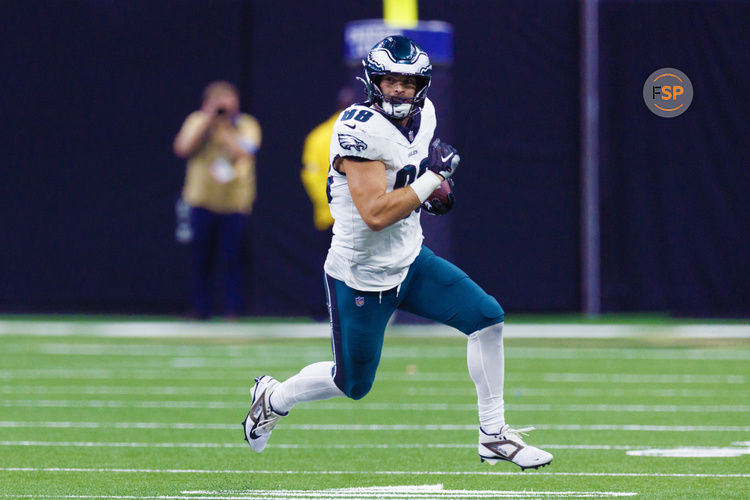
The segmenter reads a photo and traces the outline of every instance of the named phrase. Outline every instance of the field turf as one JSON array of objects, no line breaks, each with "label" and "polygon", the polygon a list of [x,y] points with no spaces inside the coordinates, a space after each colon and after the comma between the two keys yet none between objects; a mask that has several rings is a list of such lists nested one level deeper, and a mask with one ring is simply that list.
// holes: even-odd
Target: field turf
[{"label": "field turf", "polygon": [[[506,338],[506,418],[515,427],[536,426],[526,439],[556,456],[549,467],[523,472],[511,463],[481,464],[477,456],[476,397],[466,367],[464,337],[387,335],[379,373],[371,393],[359,402],[339,399],[301,405],[280,422],[263,454],[255,454],[244,441],[240,423],[248,412],[251,377],[268,373],[282,380],[310,362],[331,359],[329,340],[322,338],[246,338],[216,334],[192,337],[132,337],[90,335],[85,321],[70,321],[63,333],[36,323],[33,335],[23,334],[24,325],[0,336],[0,498],[246,499],[251,498],[676,498],[750,498],[750,339],[688,339],[661,334],[659,325],[650,325],[650,335],[627,338]],[[255,323],[230,327],[253,330]]]}]

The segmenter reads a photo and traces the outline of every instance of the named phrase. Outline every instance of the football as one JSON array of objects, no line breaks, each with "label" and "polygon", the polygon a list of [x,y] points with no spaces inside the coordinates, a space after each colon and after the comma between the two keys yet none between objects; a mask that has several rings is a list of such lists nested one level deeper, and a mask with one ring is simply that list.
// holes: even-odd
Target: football
[{"label": "football", "polygon": [[429,195],[429,197],[422,203],[422,207],[429,213],[436,215],[443,215],[449,212],[455,203],[455,197],[453,191],[454,184],[452,179],[449,179],[442,181],[441,185]]}]

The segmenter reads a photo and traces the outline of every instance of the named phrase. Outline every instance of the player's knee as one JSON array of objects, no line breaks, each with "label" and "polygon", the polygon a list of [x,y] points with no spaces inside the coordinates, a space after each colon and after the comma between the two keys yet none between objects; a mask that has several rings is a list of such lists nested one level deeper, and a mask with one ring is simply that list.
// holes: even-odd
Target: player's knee
[{"label": "player's knee", "polygon": [[480,304],[480,311],[485,321],[491,321],[491,324],[498,323],[504,321],[504,311],[495,298],[490,295],[486,295]]},{"label": "player's knee", "polygon": [[472,314],[458,327],[460,331],[467,335],[492,325],[500,323],[504,321],[504,311],[495,298],[485,293],[484,297],[480,298],[476,308],[472,309]]},{"label": "player's knee", "polygon": [[334,381],[342,392],[348,397],[355,400],[363,398],[370,390],[374,382],[376,366],[369,365],[353,365],[345,372],[339,372],[340,376],[338,378],[334,377]]},{"label": "player's knee", "polygon": [[361,382],[356,384],[355,384],[349,389],[348,393],[346,393],[349,398],[356,400],[362,399],[370,390],[372,386],[372,382]]}]

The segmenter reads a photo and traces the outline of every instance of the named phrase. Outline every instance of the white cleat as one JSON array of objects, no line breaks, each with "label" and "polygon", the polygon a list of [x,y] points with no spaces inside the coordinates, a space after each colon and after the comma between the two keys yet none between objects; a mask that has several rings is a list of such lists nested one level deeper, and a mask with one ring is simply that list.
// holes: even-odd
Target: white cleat
[{"label": "white cleat", "polygon": [[512,429],[506,423],[497,434],[487,434],[480,426],[478,451],[481,461],[493,464],[500,460],[509,461],[519,466],[523,470],[530,468],[534,469],[545,466],[551,462],[553,457],[550,453],[535,447],[527,445],[519,435],[535,429],[531,427],[522,429]]},{"label": "white cleat", "polygon": [[242,423],[245,435],[245,439],[255,452],[261,452],[265,447],[272,431],[278,421],[283,415],[275,412],[270,405],[270,395],[279,383],[278,381],[267,375],[255,378],[255,384],[251,390],[252,398],[251,408],[246,418]]}]

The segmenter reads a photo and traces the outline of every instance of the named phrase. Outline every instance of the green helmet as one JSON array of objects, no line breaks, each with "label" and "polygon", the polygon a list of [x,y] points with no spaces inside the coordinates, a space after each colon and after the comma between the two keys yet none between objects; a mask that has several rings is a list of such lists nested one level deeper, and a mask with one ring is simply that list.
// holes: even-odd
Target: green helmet
[{"label": "green helmet", "polygon": [[[381,107],[386,114],[394,118],[401,119],[415,114],[421,111],[431,81],[432,67],[427,53],[412,40],[406,37],[398,35],[393,35],[385,38],[374,46],[363,61],[365,77],[363,81],[366,87],[368,101]],[[385,95],[380,88],[380,82],[385,75],[415,76],[417,87],[414,98],[401,98]]]}]

